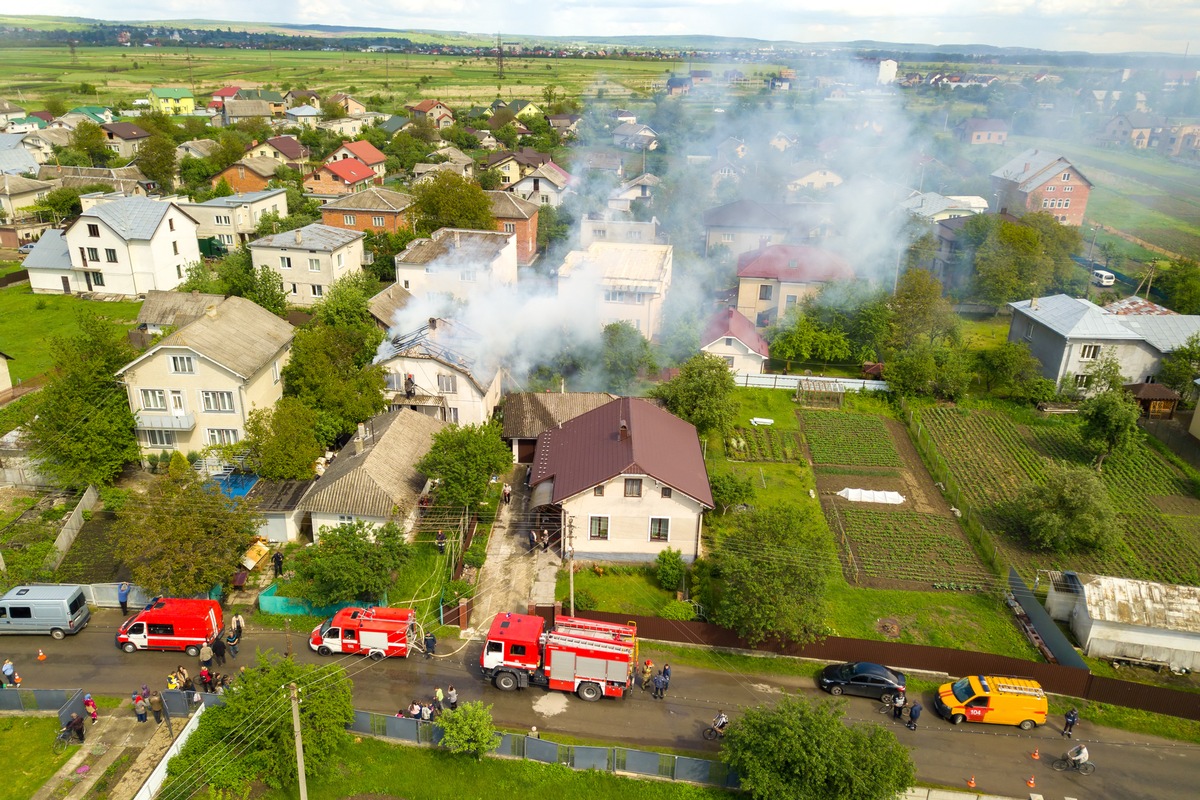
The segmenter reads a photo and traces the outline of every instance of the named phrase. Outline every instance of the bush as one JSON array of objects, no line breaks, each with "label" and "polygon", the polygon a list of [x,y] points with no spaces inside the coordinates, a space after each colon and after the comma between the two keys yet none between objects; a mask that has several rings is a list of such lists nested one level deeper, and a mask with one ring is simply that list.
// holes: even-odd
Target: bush
[{"label": "bush", "polygon": [[671,601],[659,611],[658,616],[664,619],[682,621],[689,621],[695,618],[695,609],[691,602],[674,600]]},{"label": "bush", "polygon": [[463,558],[464,564],[478,569],[483,566],[486,558],[488,535],[480,528],[476,533],[468,550],[464,553]]},{"label": "bush", "polygon": [[107,487],[99,489],[99,497],[106,511],[115,512],[121,510],[128,500],[131,494],[129,490],[124,490],[113,487]]},{"label": "bush", "polygon": [[462,598],[468,598],[473,597],[475,590],[475,586],[468,582],[462,579],[449,581],[445,586],[443,594],[444,602],[452,603],[457,601]]},{"label": "bush", "polygon": [[574,605],[576,612],[596,610],[598,604],[598,600],[594,595],[585,589],[580,589],[575,592],[574,599]]},{"label": "bush", "polygon": [[686,574],[686,568],[682,559],[681,551],[669,547],[659,553],[656,559],[656,577],[659,584],[665,590],[674,592],[679,590]]}]

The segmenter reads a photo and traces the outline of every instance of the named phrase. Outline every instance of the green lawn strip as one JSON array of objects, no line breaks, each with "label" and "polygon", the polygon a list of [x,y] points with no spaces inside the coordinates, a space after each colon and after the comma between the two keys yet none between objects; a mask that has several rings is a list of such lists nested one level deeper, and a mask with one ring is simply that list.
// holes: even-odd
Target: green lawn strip
[{"label": "green lawn strip", "polygon": [[784,389],[742,388],[738,387],[733,394],[735,407],[734,422],[737,426],[747,427],[751,418],[769,418],[774,420],[773,427],[779,430],[799,430],[799,424],[795,416],[796,404],[793,400],[793,393]]},{"label": "green lawn strip", "polygon": [[1075,729],[1082,739],[1088,738],[1087,728],[1091,724],[1137,733],[1200,744],[1200,721],[1192,720],[1149,712],[1138,709],[1049,694],[1049,715],[1060,718],[1072,707],[1078,709],[1082,724]]},{"label": "green lawn strip", "polygon": [[960,315],[961,323],[961,337],[965,349],[976,352],[998,346],[1006,342],[1010,325],[1011,317],[998,315],[979,316],[975,315],[965,316]]},{"label": "green lawn strip", "polygon": [[76,751],[74,745],[58,756],[52,752],[51,745],[60,727],[57,717],[27,716],[0,716],[0,748],[6,764],[4,797],[8,800],[26,800],[33,797]]},{"label": "green lawn strip", "polygon": [[656,664],[671,663],[673,668],[685,667],[750,675],[777,675],[815,678],[824,667],[826,663],[766,653],[758,655],[721,648],[642,641],[639,646],[639,655],[644,658],[651,658]]},{"label": "green lawn strip", "polygon": [[[674,597],[672,593],[667,592],[659,587],[651,571],[641,570],[627,574],[610,574],[611,568],[601,567],[607,571],[602,577],[592,569],[580,569],[575,576],[575,588],[577,595],[584,592],[596,599],[596,610],[645,616],[656,616]],[[564,570],[559,573],[556,584],[556,598],[562,600],[566,610],[569,593],[569,574]]]},{"label": "green lawn strip", "polygon": [[8,363],[12,379],[26,380],[49,370],[55,353],[49,344],[53,337],[72,334],[76,328],[76,312],[85,307],[110,320],[124,331],[133,327],[141,306],[141,302],[101,302],[84,300],[76,296],[57,294],[34,295],[28,284],[18,284],[0,289],[0,341],[5,343],[5,352],[14,358]]},{"label": "green lawn strip", "polygon": [[[566,767],[514,759],[486,758],[477,763],[467,756],[455,755],[438,749],[394,744],[364,736],[360,742],[347,741],[308,783],[308,795],[311,800],[338,800],[359,794],[375,794],[382,797],[411,798],[447,797],[468,798],[519,796],[624,800],[632,796],[642,800],[697,800],[735,797],[734,793],[723,790],[662,781],[641,781],[594,770],[576,771]],[[300,795],[297,787],[268,791],[256,796],[261,800],[296,800]]]},{"label": "green lawn strip", "polygon": [[415,609],[418,621],[424,623],[437,622],[441,589],[449,577],[450,563],[450,553],[439,554],[435,544],[428,542],[419,542],[411,546],[412,557],[402,566],[388,591],[388,604],[393,607],[410,607]]},{"label": "green lawn strip", "polygon": [[6,261],[0,260],[0,277],[16,272],[22,269],[22,265],[21,262],[15,261]]},{"label": "green lawn strip", "polygon": [[97,706],[98,711],[103,710],[113,710],[118,708],[125,699],[121,697],[107,696],[97,695],[93,694],[93,699]]}]

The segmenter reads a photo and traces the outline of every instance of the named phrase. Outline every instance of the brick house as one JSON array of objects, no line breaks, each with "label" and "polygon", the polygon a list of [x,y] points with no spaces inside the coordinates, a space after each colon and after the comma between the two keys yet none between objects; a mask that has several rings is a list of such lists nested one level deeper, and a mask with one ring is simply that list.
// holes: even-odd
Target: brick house
[{"label": "brick house", "polygon": [[992,188],[996,195],[999,210],[1046,211],[1063,225],[1082,226],[1092,183],[1062,155],[1031,148],[1008,162],[991,174]]},{"label": "brick house", "polygon": [[332,196],[362,191],[370,187],[375,181],[375,172],[369,167],[355,159],[351,158],[324,164],[305,177],[304,184],[305,191],[312,194]]},{"label": "brick house", "polygon": [[379,187],[371,187],[359,192],[348,194],[324,204],[320,209],[323,224],[344,229],[362,231],[373,230],[394,233],[412,228],[407,209],[411,206],[413,199],[410,195]]},{"label": "brick house", "polygon": [[436,129],[443,129],[452,126],[455,121],[453,111],[439,100],[427,99],[415,104],[404,106],[413,119],[428,119]]},{"label": "brick house", "polygon": [[386,155],[369,142],[364,140],[362,141],[345,141],[327,157],[326,163],[348,159],[356,159],[371,169],[375,174],[375,184],[382,184],[386,174]]},{"label": "brick house", "polygon": [[491,211],[496,223],[496,230],[516,236],[517,260],[519,265],[526,266],[533,263],[537,255],[537,233],[539,206],[509,192],[501,191],[486,191],[491,203]]}]

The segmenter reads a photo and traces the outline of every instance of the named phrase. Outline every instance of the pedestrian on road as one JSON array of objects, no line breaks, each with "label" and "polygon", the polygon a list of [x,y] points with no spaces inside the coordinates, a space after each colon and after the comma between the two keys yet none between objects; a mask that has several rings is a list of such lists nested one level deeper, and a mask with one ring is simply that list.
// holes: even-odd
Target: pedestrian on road
[{"label": "pedestrian on road", "polygon": [[83,705],[85,710],[91,718],[93,725],[98,721],[98,711],[96,703],[90,694],[86,694],[83,701]]},{"label": "pedestrian on road", "polygon": [[895,694],[893,698],[893,719],[900,720],[903,716],[903,710],[907,701],[904,691],[904,687],[900,687]]},{"label": "pedestrian on road", "polygon": [[219,635],[214,637],[212,643],[212,647],[216,666],[224,666],[226,659],[226,651],[227,643]]},{"label": "pedestrian on road", "polygon": [[665,663],[662,669],[662,674],[665,679],[667,684],[667,688],[669,688],[670,678],[671,680],[671,668],[669,663]]},{"label": "pedestrian on road", "polygon": [[11,686],[17,685],[15,679],[15,667],[13,663],[10,659],[5,659],[2,666],[0,666],[0,672],[3,676],[3,681],[6,685]]},{"label": "pedestrian on road", "polygon": [[433,712],[430,704],[426,703],[421,705],[420,710],[420,717],[422,721],[431,721]]},{"label": "pedestrian on road", "polygon": [[73,732],[78,739],[80,743],[84,742],[84,720],[78,713],[72,712],[71,718],[63,728],[64,731],[68,730]]},{"label": "pedestrian on road", "polygon": [[436,543],[438,548],[439,554],[444,554],[446,545],[446,536],[443,530],[438,529],[436,536]]},{"label": "pedestrian on road", "polygon": [[200,649],[199,658],[202,667],[206,669],[211,667],[214,656],[214,652],[211,644],[211,640],[206,640],[204,644]]},{"label": "pedestrian on road", "polygon": [[242,636],[244,625],[244,619],[240,612],[233,616],[231,624],[232,629],[236,632],[239,638]]},{"label": "pedestrian on road", "polygon": [[1072,707],[1065,715],[1065,723],[1062,735],[1068,738],[1073,738],[1073,728],[1080,718],[1076,708]]},{"label": "pedestrian on road", "polygon": [[282,577],[284,557],[281,551],[277,550],[272,556],[272,560],[274,571],[274,577],[278,578]]},{"label": "pedestrian on road", "polygon": [[443,703],[445,696],[442,688],[439,686],[435,688],[433,705],[435,710],[440,714],[444,709]]},{"label": "pedestrian on road", "polygon": [[664,699],[667,686],[667,682],[661,671],[652,679],[653,687],[653,698],[658,699]]},{"label": "pedestrian on road", "polygon": [[143,723],[147,722],[147,706],[146,702],[141,695],[135,694],[133,697],[133,707],[139,723]]},{"label": "pedestrian on road", "polygon": [[118,588],[117,596],[121,610],[123,616],[128,615],[128,607],[127,609],[128,600],[131,588],[129,582],[122,582]]},{"label": "pedestrian on road", "polygon": [[208,667],[202,667],[198,678],[202,687],[205,692],[210,692],[212,679]]},{"label": "pedestrian on road", "polygon": [[547,552],[549,547],[550,539],[549,534],[547,529],[543,529],[540,537],[540,541],[542,548],[542,552]]},{"label": "pedestrian on road", "polygon": [[425,658],[429,659],[436,653],[436,638],[432,632],[426,634],[424,638]]},{"label": "pedestrian on road", "polygon": [[641,672],[641,689],[644,691],[649,688],[653,674],[653,664],[651,660],[647,659],[643,665]]},{"label": "pedestrian on road", "polygon": [[180,665],[177,667],[176,674],[181,688],[186,689],[190,678],[190,675],[184,666]]},{"label": "pedestrian on road", "polygon": [[458,706],[458,694],[456,689],[453,684],[450,684],[447,690],[446,697],[451,710],[457,710]]},{"label": "pedestrian on road", "polygon": [[538,537],[536,531],[530,528],[529,535],[529,549],[531,553],[535,552],[538,544]]},{"label": "pedestrian on road", "polygon": [[502,500],[504,505],[509,505],[511,502],[512,489],[509,484],[505,483],[503,486],[502,495]]},{"label": "pedestrian on road", "polygon": [[160,695],[157,691],[153,691],[150,696],[149,705],[157,724],[161,724],[162,720],[163,703]]},{"label": "pedestrian on road", "polygon": [[923,710],[922,705],[918,702],[914,702],[910,710],[910,718],[907,727],[913,731],[917,730],[917,722]]},{"label": "pedestrian on road", "polygon": [[235,626],[226,637],[225,642],[230,657],[236,659],[238,655],[238,647],[240,643],[241,629]]}]

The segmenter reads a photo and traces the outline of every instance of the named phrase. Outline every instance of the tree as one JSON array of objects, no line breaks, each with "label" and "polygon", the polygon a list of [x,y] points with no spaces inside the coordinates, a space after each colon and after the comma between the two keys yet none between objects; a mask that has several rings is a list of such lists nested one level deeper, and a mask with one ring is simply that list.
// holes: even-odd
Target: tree
[{"label": "tree", "polygon": [[569,238],[571,229],[571,217],[564,209],[546,204],[539,206],[537,236],[537,246],[540,251],[544,251],[554,242],[563,241]]},{"label": "tree", "polygon": [[49,212],[55,221],[73,216],[77,216],[82,213],[82,206],[79,198],[81,194],[93,192],[112,192],[115,188],[110,184],[98,183],[79,188],[61,188],[50,191],[44,197],[37,201],[33,207],[39,211],[43,210]]},{"label": "tree", "polygon": [[76,318],[76,332],[72,335],[53,338],[51,345],[54,359],[48,384],[33,399],[35,415],[26,426],[27,440],[41,470],[62,486],[81,489],[90,484],[102,486],[112,483],[126,463],[138,459],[139,449],[135,434],[135,423],[124,388],[115,378],[115,372],[135,357],[122,332],[108,320],[84,309]]},{"label": "tree", "polygon": [[344,329],[317,323],[296,331],[289,362],[282,370],[285,396],[296,398],[317,413],[317,435],[323,445],[330,446],[339,435],[353,432],[357,424],[386,409],[387,403],[384,395],[385,381],[383,368],[372,363],[375,350],[381,340],[382,332],[363,328]]},{"label": "tree", "polygon": [[926,395],[954,401],[967,392],[972,376],[970,362],[964,350],[948,345],[936,345],[920,342],[898,352],[884,366],[884,377],[893,393],[903,396]]},{"label": "tree", "polygon": [[417,464],[417,470],[430,477],[438,479],[437,497],[440,503],[455,506],[465,506],[472,510],[485,497],[491,476],[509,473],[513,464],[512,451],[503,441],[497,424],[490,423],[482,425],[450,425],[437,432],[429,450]]},{"label": "tree", "polygon": [[827,362],[848,358],[851,354],[851,347],[844,331],[840,329],[822,325],[814,318],[798,310],[790,311],[781,327],[774,332],[770,347],[770,351],[773,358],[785,361],[785,369],[790,370],[792,361],[807,362],[811,359]]},{"label": "tree", "polygon": [[106,166],[112,153],[105,144],[105,134],[102,128],[97,124],[88,120],[81,120],[72,132],[69,140],[71,149],[75,150],[83,154],[94,167],[102,167]]},{"label": "tree", "polygon": [[1082,423],[1080,432],[1085,442],[1098,451],[1096,462],[1096,471],[1101,473],[1103,462],[1107,457],[1128,447],[1140,438],[1140,430],[1137,423],[1141,415],[1141,407],[1128,393],[1120,389],[1110,389],[1101,392],[1084,401],[1079,408],[1078,417]]},{"label": "tree", "polygon": [[702,352],[685,361],[681,366],[677,376],[653,389],[649,396],[664,400],[667,410],[695,426],[700,436],[714,430],[723,433],[732,428],[735,409],[733,398],[736,383],[728,366],[721,357]]},{"label": "tree", "polygon": [[307,480],[313,478],[315,462],[325,451],[316,434],[317,414],[294,397],[281,397],[272,408],[256,408],[249,413],[246,425],[246,436],[238,445],[247,452],[246,457],[254,472],[265,480]]},{"label": "tree", "polygon": [[495,222],[492,215],[490,199],[478,185],[452,172],[441,171],[413,188],[414,199],[415,227],[418,234],[426,236],[443,227],[483,230],[495,230]]},{"label": "tree", "polygon": [[224,584],[230,577],[230,565],[237,563],[258,532],[261,519],[252,502],[224,495],[215,483],[202,481],[182,454],[174,452],[168,472],[153,479],[143,499],[132,498],[115,514],[115,552],[120,553],[133,581],[153,594],[185,597],[207,593],[215,586]]},{"label": "tree", "polygon": [[1092,391],[1115,391],[1119,392],[1131,381],[1121,373],[1121,364],[1112,348],[1103,348],[1100,355],[1088,364],[1085,370],[1087,377],[1086,387]]},{"label": "tree", "polygon": [[223,129],[216,139],[216,146],[208,157],[212,165],[215,174],[227,168],[244,157],[251,140],[234,129]]},{"label": "tree", "polygon": [[362,519],[332,527],[322,526],[319,531],[317,544],[297,549],[288,561],[294,575],[280,592],[288,596],[303,598],[316,607],[353,601],[378,602],[394,580],[396,571],[411,558],[411,549],[405,542],[404,532],[393,521],[377,527]]},{"label": "tree", "polygon": [[891,301],[892,323],[890,342],[894,349],[904,349],[920,341],[934,344],[940,341],[957,339],[959,321],[948,301],[943,297],[941,283],[926,269],[910,269],[901,276],[898,282],[896,292]]},{"label": "tree", "polygon": [[175,142],[164,134],[157,131],[144,141],[138,151],[135,161],[146,177],[157,184],[161,193],[168,194],[173,190],[176,163]]},{"label": "tree", "polygon": [[773,637],[786,642],[805,643],[816,639],[824,625],[823,603],[827,583],[837,565],[827,528],[816,505],[783,504],[736,516],[734,527],[717,542],[714,555],[724,582],[713,620],[735,631],[752,645]]},{"label": "tree", "polygon": [[270,312],[281,317],[286,316],[288,296],[284,290],[281,276],[272,268],[266,265],[261,265],[258,269],[251,271],[252,282],[244,289],[244,297]]},{"label": "tree", "polygon": [[1164,357],[1159,375],[1157,377],[1158,381],[1180,393],[1183,398],[1188,399],[1195,393],[1195,379],[1200,378],[1200,334],[1193,334],[1186,342]]},{"label": "tree", "polygon": [[[411,172],[416,163],[422,162],[432,151],[432,147],[426,143],[416,138],[406,131],[400,131],[395,134],[383,150],[389,156],[397,159],[396,168]],[[389,166],[388,172],[398,171]]]},{"label": "tree", "polygon": [[1046,253],[1037,230],[1022,223],[1013,223],[1001,220],[991,231],[975,255],[975,291],[985,302],[999,306],[1022,297],[1037,296],[1049,285],[1055,263]]},{"label": "tree", "polygon": [[368,304],[378,288],[370,275],[363,273],[357,273],[344,276],[334,281],[326,295],[313,309],[314,316],[325,325],[344,328],[363,328],[376,329],[376,325]]},{"label": "tree", "polygon": [[785,696],[776,706],[747,709],[741,719],[734,719],[728,727],[722,749],[722,759],[738,773],[742,786],[757,800],[889,800],[907,790],[915,781],[915,770],[908,751],[891,732],[877,724],[845,724],[842,718],[843,701],[813,701],[800,696]]},{"label": "tree", "polygon": [[321,103],[321,111],[323,119],[327,121],[342,119],[347,116],[346,109],[339,103],[328,98]]},{"label": "tree", "polygon": [[1041,483],[1027,485],[1020,493],[1013,507],[1016,519],[1029,545],[1034,549],[1062,553],[1070,553],[1102,549],[1120,538],[1120,527],[1106,488],[1095,472],[1086,468],[1054,462],[1047,469]]},{"label": "tree", "polygon": [[503,188],[503,175],[498,168],[488,168],[477,173],[476,179],[481,189],[486,190],[499,190]]},{"label": "tree", "polygon": [[668,547],[658,553],[656,560],[655,575],[660,587],[670,592],[674,592],[679,589],[686,574],[686,568],[683,561],[681,551]]},{"label": "tree", "polygon": [[1178,313],[1188,315],[1200,314],[1200,263],[1194,260],[1182,258],[1172,262],[1169,269],[1163,272],[1161,282],[1169,306]]},{"label": "tree", "polygon": [[639,374],[644,370],[652,370],[655,366],[653,354],[649,343],[631,323],[623,321],[607,324],[602,331],[602,348],[600,361],[604,383],[608,390],[618,394],[627,394]]},{"label": "tree", "polygon": [[204,768],[204,779],[214,790],[240,793],[256,779],[272,787],[294,786],[298,779],[292,716],[287,687],[294,683],[301,690],[300,712],[306,768],[305,773],[311,778],[324,774],[348,736],[344,727],[354,720],[352,684],[343,667],[332,664],[304,664],[274,655],[260,654],[256,663],[238,675],[235,691],[225,693],[223,704],[207,708],[198,727],[182,749],[180,757],[171,761],[163,796],[186,796],[194,790],[197,764],[219,764],[220,768]]},{"label": "tree", "polygon": [[710,477],[710,487],[713,497],[715,509],[720,509],[721,514],[726,514],[732,508],[739,505],[748,504],[754,497],[754,486],[752,480],[747,477],[743,478],[731,473],[718,473]]},{"label": "tree", "polygon": [[1011,394],[1019,394],[1027,386],[1041,376],[1041,364],[1024,342],[1006,342],[995,347],[989,348],[981,352],[978,357],[980,372],[988,392],[1008,389]]},{"label": "tree", "polygon": [[458,708],[444,711],[438,719],[437,725],[441,728],[443,733],[441,744],[453,753],[469,753],[479,760],[487,753],[499,747],[500,739],[491,714],[492,706],[478,701],[469,701],[460,704]]}]

